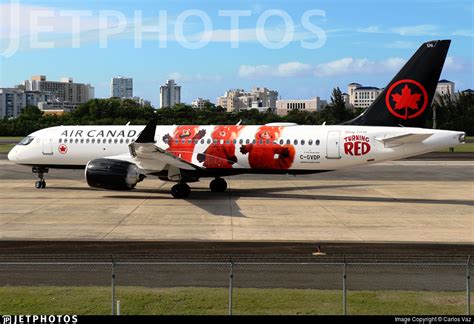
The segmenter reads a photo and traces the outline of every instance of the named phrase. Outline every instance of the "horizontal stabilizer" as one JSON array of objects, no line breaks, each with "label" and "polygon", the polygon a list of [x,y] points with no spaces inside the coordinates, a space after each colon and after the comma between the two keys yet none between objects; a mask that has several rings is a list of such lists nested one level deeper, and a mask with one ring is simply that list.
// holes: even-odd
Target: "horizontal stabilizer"
[{"label": "horizontal stabilizer", "polygon": [[387,143],[391,143],[393,142],[406,144],[411,143],[420,143],[424,141],[426,139],[433,135],[432,133],[418,134],[408,133],[410,134],[406,134],[389,137],[383,138],[377,138],[377,140],[385,144]]}]

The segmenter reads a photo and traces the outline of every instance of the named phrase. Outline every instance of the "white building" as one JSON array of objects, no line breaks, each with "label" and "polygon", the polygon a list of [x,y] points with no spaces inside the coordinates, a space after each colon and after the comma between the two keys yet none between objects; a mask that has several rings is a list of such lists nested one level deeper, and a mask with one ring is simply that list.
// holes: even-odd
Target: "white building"
[{"label": "white building", "polygon": [[13,88],[0,88],[0,118],[4,118],[17,117],[22,111],[26,106],[38,106],[39,102],[51,101],[53,99],[53,95],[51,93],[34,91],[27,91],[19,89]]},{"label": "white building", "polygon": [[444,95],[448,95],[453,96],[455,93],[455,83],[451,81],[444,79],[443,79],[438,82],[436,90],[437,93],[442,96]]},{"label": "white building", "polygon": [[208,99],[198,98],[194,100],[193,99],[192,104],[191,102],[192,107],[200,109],[205,108],[203,107],[207,106],[205,105],[210,103],[210,100]]},{"label": "white building", "polygon": [[301,111],[314,112],[318,112],[325,108],[327,104],[326,100],[321,100],[320,97],[315,97],[311,99],[297,99],[281,100],[277,100],[276,105],[276,111],[278,115],[283,116],[287,115],[291,111]]},{"label": "white building", "polygon": [[132,97],[134,98],[129,98],[132,100],[139,104],[139,105],[143,107],[146,106],[151,106],[151,101],[138,97]]},{"label": "white building", "polygon": [[45,113],[54,114],[62,114],[65,112],[70,112],[76,109],[79,105],[78,103],[72,103],[57,101],[48,101],[38,102],[37,106],[38,106],[39,109]]},{"label": "white building", "polygon": [[133,80],[132,78],[120,77],[114,77],[116,78],[112,78],[111,83],[110,89],[111,93],[111,97],[120,98],[132,98],[133,96]]},{"label": "white building", "polygon": [[28,91],[50,92],[60,101],[74,103],[85,103],[94,98],[94,88],[89,84],[74,83],[71,77],[63,78],[59,81],[47,81],[45,76],[40,75],[38,76],[32,76],[31,79],[24,82],[24,88]]},{"label": "white building", "polygon": [[270,90],[264,87],[255,87],[249,92],[247,92],[242,89],[232,89],[225,92],[224,96],[218,97],[216,105],[221,106],[229,112],[251,109],[257,109],[260,111],[266,111],[269,109],[276,111],[276,104],[278,97],[278,91]]},{"label": "white building", "polygon": [[166,84],[160,87],[160,108],[167,107],[172,107],[176,104],[180,104],[181,102],[181,86],[176,85],[175,81],[171,79],[167,80]]},{"label": "white building", "polygon": [[349,100],[349,105],[354,108],[365,108],[371,105],[372,103],[383,90],[383,89],[371,86],[363,86],[357,83],[350,83],[348,86],[348,93],[347,93]]}]

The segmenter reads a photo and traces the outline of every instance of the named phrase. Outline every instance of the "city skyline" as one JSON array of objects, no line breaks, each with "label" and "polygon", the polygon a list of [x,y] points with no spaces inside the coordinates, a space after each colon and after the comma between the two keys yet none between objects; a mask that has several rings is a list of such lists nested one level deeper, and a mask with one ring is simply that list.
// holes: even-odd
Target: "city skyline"
[{"label": "city skyline", "polygon": [[[150,33],[145,33],[141,48],[134,48],[133,33],[130,28],[135,25],[134,12],[141,11],[148,27],[157,25],[160,11],[166,10],[168,29],[172,32],[178,17],[187,10],[197,10],[192,2],[164,2],[159,6],[149,1],[136,2],[132,4],[108,2],[97,4],[91,1],[73,4],[56,1],[19,1],[22,16],[40,9],[58,18],[61,10],[89,10],[93,16],[84,18],[80,48],[73,48],[70,34],[57,31],[60,23],[67,27],[67,23],[56,18],[51,31],[38,34],[41,41],[55,41],[54,48],[43,49],[22,47],[10,57],[0,56],[0,87],[12,87],[33,75],[47,75],[50,80],[58,80],[63,76],[71,76],[79,82],[93,84],[97,98],[108,98],[110,91],[110,78],[123,74],[134,79],[134,91],[136,96],[150,100],[155,107],[159,107],[160,87],[166,79],[174,79],[182,88],[182,101],[188,103],[197,97],[209,98],[213,102],[226,91],[233,88],[250,89],[258,85],[277,90],[282,99],[319,97],[329,99],[332,88],[338,86],[344,91],[347,84],[354,82],[383,88],[393,75],[421,44],[427,40],[448,38],[453,40],[441,78],[455,82],[459,90],[473,88],[473,33],[472,26],[473,4],[468,1],[438,1],[434,3],[401,1],[375,6],[373,1],[345,2],[340,3],[295,1],[290,4],[284,1],[263,2],[258,5],[247,0],[234,5],[207,0],[198,9],[210,18],[213,33],[207,45],[197,49],[186,48],[170,36],[166,48],[161,48],[157,39]],[[293,39],[280,49],[270,49],[256,39],[258,19],[272,10],[279,10],[286,13],[294,23]],[[99,39],[94,33],[101,10],[115,10],[121,12],[128,21],[129,28],[109,38],[107,48],[101,48]],[[313,24],[323,30],[325,35],[324,44],[314,49],[303,48],[302,42],[316,43],[320,40],[304,26],[303,16],[310,10],[321,10],[311,18]],[[240,10],[242,14],[237,32],[241,40],[235,49],[229,39],[232,31],[230,17],[221,14],[227,10]],[[269,39],[281,39],[283,20],[278,16],[267,18],[264,31]],[[183,32],[190,41],[203,30],[203,19],[190,16],[183,28]],[[10,41],[8,17],[2,16],[0,39],[0,54],[4,52]],[[3,16],[10,5],[10,1],[2,1],[0,5]],[[30,39],[31,30],[21,30],[22,39]],[[394,13],[401,8],[403,15],[394,17]],[[42,18],[43,25],[48,26],[49,18]],[[409,5],[410,10],[402,10]]]}]

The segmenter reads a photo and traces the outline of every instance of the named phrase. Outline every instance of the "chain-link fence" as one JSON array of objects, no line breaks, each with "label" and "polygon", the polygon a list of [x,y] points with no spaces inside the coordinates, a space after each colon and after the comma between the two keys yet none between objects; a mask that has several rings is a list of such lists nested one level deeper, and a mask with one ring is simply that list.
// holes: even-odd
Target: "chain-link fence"
[{"label": "chain-link fence", "polygon": [[392,256],[325,256],[305,257],[283,256],[179,257],[122,255],[118,256],[59,256],[24,255],[20,256],[0,256],[0,309],[2,313],[19,314],[32,313],[41,314],[62,313],[85,314],[324,314],[470,314],[472,308],[470,278],[472,267],[469,256],[452,257]]}]

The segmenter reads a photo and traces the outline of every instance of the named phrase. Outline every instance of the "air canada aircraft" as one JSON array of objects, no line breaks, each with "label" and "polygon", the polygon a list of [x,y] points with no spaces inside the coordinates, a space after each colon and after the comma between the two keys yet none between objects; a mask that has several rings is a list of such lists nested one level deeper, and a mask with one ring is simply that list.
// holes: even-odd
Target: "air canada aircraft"
[{"label": "air canada aircraft", "polygon": [[85,168],[85,177],[90,187],[115,190],[130,190],[147,177],[155,176],[162,180],[176,182],[170,191],[174,198],[187,198],[191,192],[189,184],[205,177],[215,178],[210,182],[210,191],[215,192],[224,192],[228,185],[222,177],[246,173],[263,174],[287,174],[298,175],[330,171],[408,157],[462,144],[465,140],[465,132],[419,128],[424,126],[451,40],[435,40],[423,44],[369,107],[357,117],[340,125],[328,125],[306,126],[289,123],[273,123],[259,126],[241,125],[220,125],[216,126],[200,125],[161,126],[153,119],[145,126],[60,126],[43,129],[28,135],[9,152],[8,159],[18,164],[31,166],[33,172],[38,174],[35,188],[45,188],[44,174],[51,168]]}]

